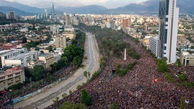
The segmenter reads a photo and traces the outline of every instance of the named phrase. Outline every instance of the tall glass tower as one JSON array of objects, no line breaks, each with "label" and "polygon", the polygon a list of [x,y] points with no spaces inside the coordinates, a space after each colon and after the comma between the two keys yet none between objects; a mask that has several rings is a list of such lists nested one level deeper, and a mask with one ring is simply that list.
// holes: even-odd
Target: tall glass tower
[{"label": "tall glass tower", "polygon": [[159,58],[166,58],[168,64],[172,64],[176,62],[177,58],[176,56],[177,40],[178,26],[179,12],[179,8],[176,7],[176,0],[160,0],[159,11],[159,18],[160,20],[159,31],[160,29],[159,34],[160,41],[159,46]]},{"label": "tall glass tower", "polygon": [[51,18],[52,20],[55,16],[54,3],[52,3],[51,14]]}]

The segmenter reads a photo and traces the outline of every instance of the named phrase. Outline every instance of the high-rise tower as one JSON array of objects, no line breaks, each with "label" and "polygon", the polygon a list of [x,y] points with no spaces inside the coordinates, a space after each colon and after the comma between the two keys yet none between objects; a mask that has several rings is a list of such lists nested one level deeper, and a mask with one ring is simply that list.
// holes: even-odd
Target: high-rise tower
[{"label": "high-rise tower", "polygon": [[168,64],[172,64],[176,62],[177,59],[176,54],[177,40],[178,26],[179,12],[179,8],[176,7],[176,0],[160,0],[159,15],[160,22],[159,31],[160,29],[159,36],[160,43],[159,48],[159,58],[166,58]]},{"label": "high-rise tower", "polygon": [[55,17],[55,12],[54,7],[54,3],[52,3],[51,14],[51,19]]}]

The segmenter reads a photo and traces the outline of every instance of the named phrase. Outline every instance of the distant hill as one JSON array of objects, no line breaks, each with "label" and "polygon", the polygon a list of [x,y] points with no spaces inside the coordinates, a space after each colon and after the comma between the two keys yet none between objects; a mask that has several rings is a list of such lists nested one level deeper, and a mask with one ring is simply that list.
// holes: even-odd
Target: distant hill
[{"label": "distant hill", "polygon": [[[63,7],[57,8],[61,11],[64,11],[68,13],[89,14],[87,13],[96,14],[158,14],[159,4],[159,0],[150,0],[140,3],[132,3],[128,5],[114,9],[108,9],[102,6],[94,5],[79,7]],[[180,13],[185,14],[194,14],[194,9],[193,4],[194,6],[194,1],[192,0],[177,0],[177,5],[180,9]]]},{"label": "distant hill", "polygon": [[96,14],[101,14],[108,13],[109,10],[106,8],[102,6],[94,5],[88,5],[90,6],[76,7],[61,7],[56,9],[62,12],[70,13],[79,14],[87,14],[91,13]]},{"label": "distant hill", "polygon": [[[93,5],[78,7],[58,7],[55,9],[57,14],[63,14],[64,12],[68,13],[79,14],[145,14],[152,14],[156,15],[158,14],[159,4],[159,0],[150,0],[140,3],[132,3],[128,5],[114,9],[108,9],[102,6],[97,5]],[[29,6],[25,5],[15,2],[9,2],[4,0],[0,0],[0,13],[1,11],[6,13],[10,11],[14,11],[16,14],[21,15],[34,15],[38,13],[42,13],[43,11],[43,9]],[[185,14],[194,14],[194,9],[193,4],[194,6],[194,1],[192,0],[177,0],[177,5],[180,9],[180,13]],[[50,11],[50,9],[48,9],[48,14]]]},{"label": "distant hill", "polygon": [[[121,7],[114,9],[110,10],[111,13],[127,13],[142,14],[156,14],[158,13],[159,5],[159,0],[148,0],[148,1],[137,4],[133,3],[123,7]],[[180,13],[185,14],[185,13],[188,14],[194,14],[194,10],[193,12],[194,9],[193,4],[194,6],[194,1],[192,0],[177,0],[177,5],[180,9]]]},{"label": "distant hill", "polygon": [[[21,16],[22,15],[24,14],[21,14],[21,11],[26,13],[24,15],[27,13],[32,14],[39,13],[43,12],[43,9],[38,8],[25,5],[15,2],[11,2],[3,0],[0,0],[0,7],[7,7],[14,8],[16,13],[20,13]],[[2,11],[1,9],[0,11]]]},{"label": "distant hill", "polygon": [[14,15],[20,15],[25,16],[32,15],[34,14],[23,11],[20,10],[12,7],[2,6],[0,6],[0,12],[6,13],[10,13],[8,12],[12,11],[16,14]]},{"label": "distant hill", "polygon": [[125,13],[140,14],[154,14],[158,13],[159,4],[159,0],[148,0],[150,1],[143,2],[140,4],[133,3],[125,6],[124,7],[120,7],[115,9],[110,10],[112,14],[113,13],[115,14],[120,13]]}]

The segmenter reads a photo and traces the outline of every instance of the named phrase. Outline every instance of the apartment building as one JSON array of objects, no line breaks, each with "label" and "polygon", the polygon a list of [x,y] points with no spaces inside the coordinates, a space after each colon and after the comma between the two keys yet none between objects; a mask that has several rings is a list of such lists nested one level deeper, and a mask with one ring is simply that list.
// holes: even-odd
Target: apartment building
[{"label": "apartment building", "polygon": [[55,43],[54,44],[56,48],[64,48],[62,49],[66,48],[66,36],[62,35],[60,36],[58,36],[54,37]]},{"label": "apartment building", "polygon": [[151,37],[150,40],[150,49],[153,54],[157,57],[158,57],[160,52],[158,51],[160,51],[159,47],[160,41],[159,42],[159,37]]},{"label": "apartment building", "polygon": [[25,80],[25,76],[24,69],[21,67],[12,67],[14,68],[7,69],[5,72],[1,73],[0,74],[0,91],[1,91],[10,87],[11,86],[15,85],[19,83],[23,83]]}]

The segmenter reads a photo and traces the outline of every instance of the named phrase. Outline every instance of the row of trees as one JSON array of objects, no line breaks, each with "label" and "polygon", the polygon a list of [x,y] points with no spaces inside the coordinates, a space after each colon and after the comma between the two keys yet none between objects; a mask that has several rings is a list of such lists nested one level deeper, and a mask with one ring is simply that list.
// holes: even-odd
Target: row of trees
[{"label": "row of trees", "polygon": [[[51,65],[51,67],[52,69],[48,71],[49,70],[44,69],[44,67],[40,65],[37,65],[32,69],[25,68],[25,74],[26,80],[24,84],[18,84],[11,87],[8,89],[12,89],[14,92],[18,92],[17,94],[12,94],[14,97],[21,93],[18,93],[21,92],[26,92],[23,90],[27,89],[20,90],[18,89],[22,89],[21,88],[26,86],[26,84],[31,83],[29,82],[33,81],[29,88],[31,88],[25,91],[27,91],[34,88],[38,88],[40,85],[45,83],[46,82],[51,82],[55,80],[54,72],[57,71],[62,68],[66,67],[70,65],[77,67],[78,67],[82,64],[82,60],[84,55],[84,49],[82,48],[84,44],[85,40],[85,34],[83,33],[78,33],[82,35],[78,35],[76,39],[72,41],[72,44],[65,49],[64,52],[64,53],[61,58],[58,62]],[[30,42],[30,46],[34,46],[37,44],[31,43]],[[81,45],[82,47],[80,47]],[[43,83],[42,81],[43,79]],[[39,84],[36,84],[37,83]]]},{"label": "row of trees", "polygon": [[69,46],[65,49],[63,54],[61,58],[58,62],[51,65],[52,71],[54,72],[58,70],[71,64],[72,65],[76,67],[80,67],[82,63],[82,61],[84,54],[84,50],[80,47],[77,46],[73,44]]},{"label": "row of trees", "polygon": [[83,24],[80,24],[80,28],[86,29],[87,30],[91,32],[96,35],[97,38],[100,42],[101,40],[102,48],[104,48],[110,57],[111,56],[119,57],[123,56],[124,52],[124,50],[126,47],[128,51],[128,55],[135,59],[139,59],[140,57],[140,56],[136,51],[136,50],[132,48],[132,46],[128,43],[124,41],[124,38],[129,36],[128,35],[121,31],[117,31],[110,29],[106,28],[102,29],[98,26],[89,26],[89,27]]},{"label": "row of trees", "polygon": [[52,71],[53,72],[54,72],[64,67],[66,67],[70,65],[73,65],[75,67],[79,67],[81,66],[84,55],[84,47],[85,37],[85,33],[81,32],[82,31],[77,31],[76,38],[75,40],[72,40],[72,44],[65,49],[63,54],[62,55],[61,59],[56,63],[55,63],[51,65]]}]

